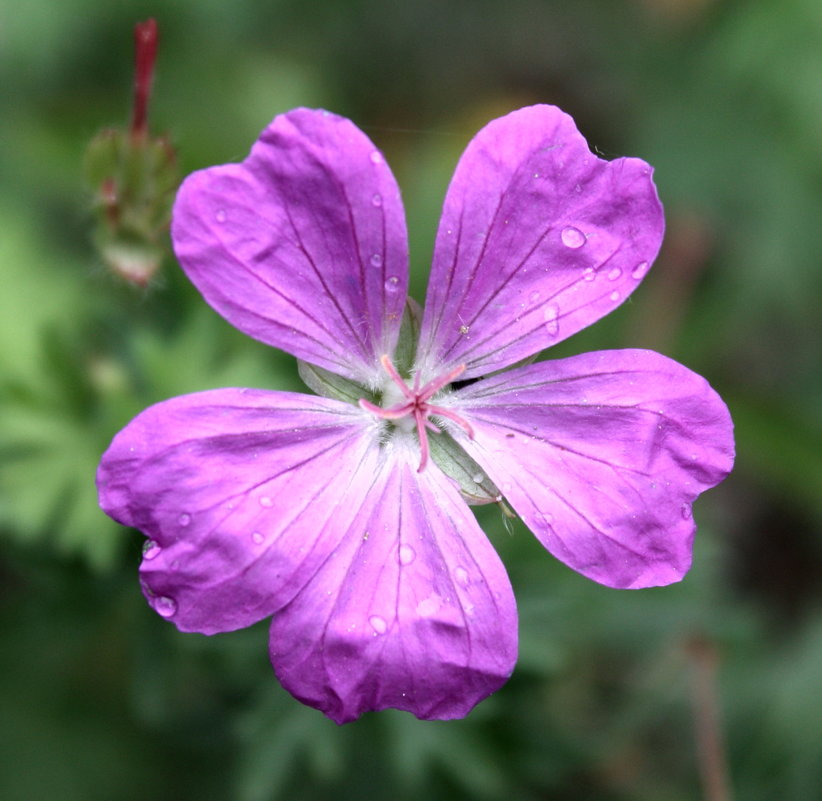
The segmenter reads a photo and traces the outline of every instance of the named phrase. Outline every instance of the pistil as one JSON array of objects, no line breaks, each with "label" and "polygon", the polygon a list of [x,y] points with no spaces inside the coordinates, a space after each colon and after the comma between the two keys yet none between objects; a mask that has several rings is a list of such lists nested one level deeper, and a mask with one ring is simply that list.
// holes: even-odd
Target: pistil
[{"label": "pistil", "polygon": [[472,440],[475,433],[469,423],[452,411],[428,402],[434,395],[461,375],[466,369],[464,364],[430,381],[420,388],[418,374],[414,379],[413,387],[409,387],[394,366],[388,355],[383,355],[380,360],[387,374],[399,389],[407,401],[385,408],[380,407],[363,398],[359,400],[359,406],[380,418],[388,420],[400,420],[411,416],[415,424],[420,444],[420,453],[421,457],[418,472],[423,472],[429,458],[428,431],[437,434],[442,432],[429,418],[433,415],[449,419],[461,427]]}]

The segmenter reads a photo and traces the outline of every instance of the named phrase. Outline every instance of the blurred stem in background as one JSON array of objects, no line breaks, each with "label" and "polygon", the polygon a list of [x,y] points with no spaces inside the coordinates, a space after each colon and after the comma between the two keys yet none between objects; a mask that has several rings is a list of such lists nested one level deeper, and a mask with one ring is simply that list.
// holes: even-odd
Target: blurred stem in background
[{"label": "blurred stem in background", "polygon": [[728,775],[726,751],[722,726],[718,680],[719,653],[715,644],[704,636],[694,635],[686,643],[686,651],[691,664],[692,703],[698,762],[702,781],[704,801],[733,801]]}]

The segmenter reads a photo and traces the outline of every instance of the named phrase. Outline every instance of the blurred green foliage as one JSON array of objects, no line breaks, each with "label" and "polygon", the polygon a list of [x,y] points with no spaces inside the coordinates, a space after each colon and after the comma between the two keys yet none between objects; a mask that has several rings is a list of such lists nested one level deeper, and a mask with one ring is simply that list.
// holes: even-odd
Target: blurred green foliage
[{"label": "blurred green foliage", "polygon": [[[571,801],[677,801],[701,797],[695,678],[702,669],[715,676],[731,783],[737,799],[815,801],[822,781],[819,739],[822,624],[820,589],[822,538],[822,156],[822,6],[815,0],[578,0],[298,2],[294,0],[123,2],[33,0],[0,8],[0,270],[0,632],[0,797],[11,801],[123,799],[273,801],[277,799],[567,799]],[[294,360],[241,336],[206,307],[169,255],[149,289],[133,288],[109,273],[92,246],[93,192],[82,180],[83,150],[97,131],[129,120],[133,24],[153,14],[160,24],[160,53],[149,126],[174,141],[182,171],[241,158],[273,115],[296,105],[322,105],[354,119],[385,151],[403,189],[411,235],[414,294],[422,299],[439,208],[453,165],[471,134],[492,117],[531,102],[554,102],[573,114],[586,137],[607,156],[638,155],[653,163],[669,226],[664,252],[641,289],[615,315],[557,347],[558,355],[622,345],[660,349],[707,376],[728,401],[737,424],[738,462],[734,475],[695,508],[700,527],[693,571],[679,586],[626,594],[593,585],[552,561],[519,523],[507,534],[495,508],[478,512],[510,570],[521,612],[521,658],[512,681],[462,722],[422,723],[403,713],[383,712],[341,728],[290,698],[275,682],[266,658],[266,625],[214,638],[180,634],[145,607],[135,577],[141,537],[114,525],[97,508],[93,476],[98,458],[115,432],[147,404],[178,394],[224,385],[299,389]],[[695,638],[710,643],[715,660],[688,646]]]}]

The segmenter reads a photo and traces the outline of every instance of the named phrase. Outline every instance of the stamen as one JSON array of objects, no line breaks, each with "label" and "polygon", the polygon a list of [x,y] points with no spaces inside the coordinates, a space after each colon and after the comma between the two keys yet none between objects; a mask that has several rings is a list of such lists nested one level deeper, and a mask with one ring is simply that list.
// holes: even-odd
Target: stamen
[{"label": "stamen", "polygon": [[398,420],[409,416],[413,417],[420,445],[420,462],[417,472],[422,472],[426,467],[430,453],[427,433],[441,434],[441,429],[429,419],[431,415],[447,418],[461,427],[472,440],[474,435],[471,425],[457,414],[443,407],[428,403],[428,400],[465,371],[466,365],[461,365],[430,381],[421,388],[419,374],[414,375],[413,388],[409,387],[400,375],[387,354],[381,357],[380,361],[389,377],[398,387],[407,401],[387,408],[380,407],[363,398],[359,400],[360,407],[382,419],[391,420]]},{"label": "stamen", "polygon": [[431,397],[442,388],[451,383],[457,377],[465,371],[466,365],[463,364],[458,366],[448,373],[438,378],[434,379],[424,386],[419,395],[421,399],[426,400]]},{"label": "stamen", "polygon": [[468,422],[451,411],[438,406],[429,405],[428,408],[429,413],[448,418],[460,426],[466,433],[470,439],[474,440],[474,430]]},{"label": "stamen", "polygon": [[378,406],[361,397],[358,402],[361,408],[374,414],[383,419],[400,419],[406,416],[412,411],[414,407],[412,403],[400,404],[386,409]]},{"label": "stamen", "polygon": [[426,428],[433,433],[437,434],[441,433],[440,429],[432,422],[426,418],[425,423]]},{"label": "stamen", "polygon": [[420,445],[421,457],[417,472],[421,473],[427,464],[429,453],[429,448],[425,426],[426,420],[419,412],[415,412],[416,424]]},{"label": "stamen", "polygon": [[380,360],[384,368],[389,376],[400,389],[405,396],[411,401],[415,401],[417,397],[416,384],[413,391],[409,388],[405,382],[396,370],[387,354],[382,356]]}]

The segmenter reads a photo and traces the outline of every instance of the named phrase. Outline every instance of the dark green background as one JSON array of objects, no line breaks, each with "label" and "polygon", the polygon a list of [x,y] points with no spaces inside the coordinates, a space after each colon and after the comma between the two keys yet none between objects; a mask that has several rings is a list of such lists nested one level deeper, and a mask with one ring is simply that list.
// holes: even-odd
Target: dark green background
[{"label": "dark green background", "polygon": [[[701,675],[714,683],[734,795],[742,801],[815,801],[822,783],[822,617],[820,613],[822,470],[822,5],[816,0],[609,0],[476,2],[439,0],[102,2],[98,0],[3,0],[0,10],[0,747],[0,797],[9,801],[356,799],[450,799],[608,801],[721,801],[700,784],[695,695]],[[494,509],[479,516],[510,570],[520,609],[521,656],[513,679],[462,722],[424,724],[401,712],[378,713],[341,728],[291,699],[277,684],[267,663],[267,625],[212,638],[180,633],[147,609],[135,579],[142,537],[114,525],[97,508],[92,474],[112,434],[147,404],[184,392],[230,385],[298,389],[293,359],[242,337],[208,309],[169,257],[149,290],[134,289],[107,272],[91,243],[91,192],[81,177],[84,146],[100,128],[129,121],[133,23],[154,15],[162,28],[151,130],[171,134],[183,172],[241,158],[273,115],[296,105],[323,106],[352,118],[385,151],[403,189],[411,232],[413,291],[421,301],[439,208],[453,165],[472,134],[491,118],[531,102],[555,102],[573,115],[589,141],[607,157],[635,154],[653,164],[669,227],[663,254],[642,286],[617,313],[556,348],[562,354],[628,345],[658,349],[705,375],[728,401],[738,429],[736,472],[694,507],[699,527],[693,572],[677,586],[631,593],[597,587],[550,558],[518,522],[507,533]]]}]

